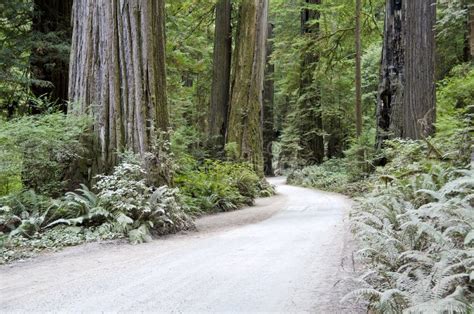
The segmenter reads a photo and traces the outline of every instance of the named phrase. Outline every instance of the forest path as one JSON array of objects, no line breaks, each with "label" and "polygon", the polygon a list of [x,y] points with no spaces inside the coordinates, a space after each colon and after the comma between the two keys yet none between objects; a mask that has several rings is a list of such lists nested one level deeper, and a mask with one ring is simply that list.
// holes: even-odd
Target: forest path
[{"label": "forest path", "polygon": [[234,212],[205,217],[197,221],[198,232],[176,235],[138,246],[93,244],[67,249],[59,253],[45,255],[30,261],[0,267],[0,312],[15,311],[42,312],[46,311],[77,312],[120,311],[133,312],[144,311],[177,312],[288,312],[349,313],[355,310],[341,308],[339,301],[349,288],[340,280],[352,271],[351,246],[345,219],[352,202],[344,196],[286,185],[283,177],[269,180],[277,186],[278,196],[257,200],[257,206]]}]

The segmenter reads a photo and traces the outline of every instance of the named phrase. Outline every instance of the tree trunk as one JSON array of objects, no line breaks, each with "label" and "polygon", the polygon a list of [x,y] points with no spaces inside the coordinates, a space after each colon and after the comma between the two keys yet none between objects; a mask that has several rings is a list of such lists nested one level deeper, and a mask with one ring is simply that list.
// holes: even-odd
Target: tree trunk
[{"label": "tree trunk", "polygon": [[379,149],[382,145],[384,140],[395,137],[401,138],[418,139],[431,135],[434,131],[435,113],[435,49],[434,28],[436,16],[435,0],[424,1],[420,0],[413,1],[403,0],[387,0],[385,26],[384,46],[383,51],[377,113],[377,142]]},{"label": "tree trunk", "polygon": [[[71,16],[73,0],[35,0],[32,24],[32,30],[37,40],[34,43],[30,58],[30,63],[33,82],[31,86],[31,91],[36,97],[47,96],[54,103],[65,104],[68,99],[68,76],[69,58],[68,53],[64,53],[64,47],[68,47],[70,43],[72,31],[71,24]],[[61,108],[65,111],[67,106],[63,105]],[[52,32],[56,36],[50,36]]]},{"label": "tree trunk", "polygon": [[131,150],[142,155],[149,150],[156,137],[157,130],[167,130],[169,125],[166,98],[165,49],[164,0],[110,0],[106,1],[86,0],[75,0],[73,10],[73,33],[70,70],[69,95],[75,111],[90,114],[94,120],[93,128],[97,136],[97,142],[93,145],[96,158],[94,165],[96,173],[108,171],[116,164],[117,153],[126,150]]},{"label": "tree trunk", "polygon": [[274,66],[271,62],[271,56],[273,49],[273,45],[271,41],[273,34],[273,26],[270,22],[268,26],[267,56],[266,62],[265,77],[263,96],[264,105],[263,106],[263,131],[264,153],[264,169],[265,175],[272,176],[274,175],[273,166],[273,155],[272,146],[275,139],[274,122],[274,82],[273,78],[274,70]]},{"label": "tree trunk", "polygon": [[362,54],[361,39],[361,3],[362,0],[356,0],[356,10],[355,41],[356,55],[355,62],[356,66],[355,73],[355,79],[356,101],[355,107],[356,117],[356,135],[359,139],[362,133],[362,98],[361,75],[361,58]]},{"label": "tree trunk", "polygon": [[[302,147],[301,158],[305,160],[307,164],[318,164],[322,162],[324,157],[324,140],[321,134],[323,127],[320,90],[318,84],[314,79],[314,74],[320,58],[318,53],[314,51],[314,41],[319,34],[320,30],[320,22],[315,20],[319,20],[321,13],[317,10],[306,8],[301,12],[301,31],[304,36],[311,37],[303,56],[301,72],[300,92],[302,97],[299,103],[299,112],[302,117],[299,123],[300,135],[301,136],[300,145]],[[321,0],[305,0],[305,4],[321,4]]]},{"label": "tree trunk", "polygon": [[211,96],[211,101],[209,117],[209,133],[210,143],[218,146],[218,150],[222,150],[225,142],[225,137],[229,104],[232,44],[231,13],[232,5],[230,0],[219,0],[216,6],[216,16],[214,46],[213,73]]},{"label": "tree trunk", "polygon": [[242,0],[240,10],[240,16],[234,63],[234,71],[229,116],[229,126],[227,136],[227,144],[235,143],[235,157],[251,162],[256,172],[263,177],[264,173],[263,158],[263,143],[262,120],[264,75],[266,55],[267,28],[268,14],[268,0]]},{"label": "tree trunk", "polygon": [[471,4],[470,8],[468,10],[468,43],[470,55],[470,60],[474,60],[474,4]]}]

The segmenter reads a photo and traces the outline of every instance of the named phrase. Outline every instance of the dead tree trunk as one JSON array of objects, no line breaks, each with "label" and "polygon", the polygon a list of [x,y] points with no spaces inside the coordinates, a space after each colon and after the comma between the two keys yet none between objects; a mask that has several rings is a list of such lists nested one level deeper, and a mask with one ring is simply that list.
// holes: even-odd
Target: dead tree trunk
[{"label": "dead tree trunk", "polygon": [[[320,31],[320,24],[319,22],[320,14],[319,10],[311,8],[303,8],[301,15],[301,31],[303,35],[310,38],[303,56],[301,71],[300,89],[301,95],[299,104],[299,112],[303,118],[299,121],[300,145],[302,149],[300,156],[302,159],[306,160],[307,164],[318,164],[322,162],[324,157],[324,142],[322,134],[323,124],[322,118],[320,89],[317,82],[314,79],[314,74],[317,67],[320,57],[318,53],[314,51],[314,42]],[[305,0],[305,4],[314,5],[321,4],[321,0]]]},{"label": "dead tree trunk", "polygon": [[271,41],[273,34],[273,25],[269,22],[268,27],[267,56],[266,61],[265,78],[263,96],[264,105],[263,106],[263,134],[264,150],[263,154],[264,160],[264,169],[265,175],[274,176],[273,165],[273,153],[272,149],[273,145],[273,141],[275,141],[274,120],[274,82],[273,78],[274,70],[274,66],[271,61],[271,56],[273,49],[273,45]]},{"label": "dead tree trunk", "polygon": [[264,176],[263,163],[263,143],[262,120],[264,73],[265,68],[268,14],[268,0],[241,0],[240,15],[238,34],[234,59],[234,71],[229,116],[229,124],[226,142],[235,144],[235,157],[239,159],[249,161],[260,176]]},{"label": "dead tree trunk", "polygon": [[93,126],[97,139],[94,147],[95,163],[93,173],[108,171],[116,164],[117,153],[126,149],[142,154],[148,151],[156,136],[157,130],[166,130],[169,124],[166,96],[165,47],[164,0],[134,0],[130,1],[118,0],[103,1],[89,0],[75,0],[73,10],[73,35],[71,53],[69,93],[74,111],[90,114],[94,120]]},{"label": "dead tree trunk", "polygon": [[377,111],[377,142],[379,149],[382,145],[384,140],[396,137],[400,138],[419,139],[431,135],[434,131],[435,113],[435,49],[434,28],[436,17],[435,0],[387,0],[386,11],[384,44],[382,60],[381,73]]},{"label": "dead tree trunk", "polygon": [[232,11],[232,5],[230,0],[219,0],[216,6],[216,15],[214,47],[213,70],[213,75],[211,95],[211,101],[209,117],[209,135],[210,143],[217,145],[218,150],[222,150],[225,142],[225,137],[227,126],[227,121],[230,93],[231,58],[232,48],[231,9]]},{"label": "dead tree trunk", "polygon": [[[71,16],[73,0],[34,0],[34,6],[32,24],[32,28],[35,38],[40,39],[34,43],[30,58],[30,63],[33,82],[31,86],[32,93],[37,97],[46,96],[54,103],[65,104],[68,98],[68,78],[69,58],[68,53],[64,53],[64,47],[67,47],[70,43],[72,31],[71,24]],[[65,111],[67,106],[63,105],[61,108]],[[53,32],[54,36],[50,36]]]}]

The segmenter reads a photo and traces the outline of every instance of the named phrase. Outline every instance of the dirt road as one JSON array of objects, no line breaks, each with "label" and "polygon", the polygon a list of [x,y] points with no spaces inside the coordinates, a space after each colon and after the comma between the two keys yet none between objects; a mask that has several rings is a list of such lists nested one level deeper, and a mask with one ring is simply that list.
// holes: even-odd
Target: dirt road
[{"label": "dirt road", "polygon": [[93,244],[68,249],[56,254],[50,254],[25,262],[0,267],[0,312],[18,311],[93,312],[106,311],[137,312],[141,311],[168,312],[280,312],[349,313],[351,309],[341,307],[338,300],[347,292],[347,288],[341,280],[352,268],[345,217],[351,204],[347,197],[285,185],[284,179],[278,178],[271,182],[277,185],[278,196],[257,201],[257,206],[239,211],[201,218],[197,223],[198,232],[173,236],[142,245]]}]

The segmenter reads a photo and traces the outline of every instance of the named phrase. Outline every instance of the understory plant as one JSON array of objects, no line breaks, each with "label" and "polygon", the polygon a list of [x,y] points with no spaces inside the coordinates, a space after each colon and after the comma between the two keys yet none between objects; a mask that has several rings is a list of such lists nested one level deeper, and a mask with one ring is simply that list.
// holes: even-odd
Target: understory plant
[{"label": "understory plant", "polygon": [[361,276],[360,280],[366,287],[350,293],[345,299],[358,298],[368,302],[371,309],[379,313],[399,313],[403,311],[409,313],[470,313],[474,299],[473,289],[474,271],[474,170],[434,169],[431,173],[411,178],[408,184],[397,181],[386,187],[382,185],[367,197],[358,199],[351,218],[356,238],[360,241],[362,249],[356,253],[370,270]]},{"label": "understory plant", "polygon": [[177,189],[166,186],[156,187],[148,183],[142,160],[133,154],[127,154],[111,175],[99,176],[92,192],[84,185],[74,192],[68,192],[63,198],[55,199],[37,194],[32,190],[16,193],[0,199],[0,250],[3,262],[15,257],[15,250],[26,253],[47,248],[55,248],[90,241],[127,237],[132,244],[150,241],[154,235],[165,235],[193,227],[192,219],[185,213],[185,207]]},{"label": "understory plant", "polygon": [[471,313],[474,299],[474,172],[465,158],[466,145],[470,146],[472,142],[466,135],[470,124],[466,128],[458,130],[450,137],[441,136],[420,141],[404,140],[394,140],[386,142],[384,154],[388,164],[377,169],[373,177],[374,183],[372,192],[357,199],[351,214],[352,228],[361,248],[356,255],[368,271],[359,277],[359,286],[364,287],[348,294],[344,300],[362,300],[369,305],[370,310],[377,313]]},{"label": "understory plant", "polygon": [[58,224],[76,225],[80,224],[88,226],[100,225],[100,229],[123,234],[128,236],[131,243],[138,243],[150,241],[153,235],[161,235],[173,233],[188,228],[192,225],[190,218],[184,213],[183,205],[178,194],[178,190],[167,186],[155,187],[147,183],[146,179],[147,175],[139,158],[130,154],[125,156],[123,161],[115,169],[113,174],[100,176],[94,188],[99,193],[95,194],[84,186],[78,193],[71,192],[67,194],[68,206],[75,208],[80,216],[72,219],[58,220]]},{"label": "understory plant", "polygon": [[204,213],[230,211],[245,205],[251,205],[256,197],[263,196],[269,196],[274,193],[273,188],[256,174],[252,169],[251,165],[244,163],[235,163],[213,160],[206,160],[201,163],[189,156],[187,156],[180,161],[181,166],[176,177],[175,182],[184,197],[185,202],[193,214],[199,215]]},{"label": "understory plant", "polygon": [[87,117],[71,115],[67,116],[61,113],[54,113],[37,116],[27,116],[7,121],[0,121],[0,169],[0,196],[24,189],[32,189],[41,194],[60,197],[69,186],[72,175],[71,168],[87,154],[84,143],[90,121]]}]

